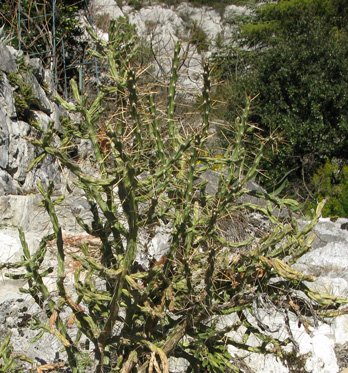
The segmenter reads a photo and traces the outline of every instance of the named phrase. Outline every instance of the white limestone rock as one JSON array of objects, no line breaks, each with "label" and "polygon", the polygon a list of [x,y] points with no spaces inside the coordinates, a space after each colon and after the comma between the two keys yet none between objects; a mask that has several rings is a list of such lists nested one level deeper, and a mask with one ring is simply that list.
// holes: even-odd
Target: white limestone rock
[{"label": "white limestone rock", "polygon": [[[9,262],[15,262],[20,260],[20,255],[22,251],[20,241],[18,235],[18,231],[12,230],[0,230],[0,263]],[[16,231],[16,236],[15,234]]]},{"label": "white limestone rock", "polygon": [[348,240],[348,231],[345,229],[341,229],[341,226],[348,222],[348,219],[339,218],[335,223],[328,218],[321,218],[314,231],[316,234],[316,238],[313,244],[313,249],[298,260],[297,265],[301,268],[305,268],[312,274],[318,276],[320,275],[328,277],[332,277],[331,272],[337,277],[344,277],[348,282],[348,247],[346,243]]},{"label": "white limestone rock", "polygon": [[232,19],[236,16],[248,16],[252,14],[252,10],[249,7],[245,6],[240,6],[232,4],[233,5],[230,5],[226,6],[224,14],[224,18],[227,20],[234,20]]},{"label": "white limestone rock", "polygon": [[13,194],[17,194],[20,188],[18,186],[14,181],[12,177],[6,172],[0,169],[0,196],[5,195]]},{"label": "white limestone rock", "polygon": [[52,113],[52,104],[50,100],[48,98],[45,91],[44,90],[41,86],[36,78],[33,74],[27,74],[29,75],[25,75],[25,83],[29,85],[30,85],[33,98],[33,100],[32,105],[33,105],[40,110],[49,115]]},{"label": "white limestone rock", "polygon": [[206,34],[208,39],[212,41],[217,37],[218,33],[222,32],[223,28],[222,18],[214,9],[206,7],[195,8],[190,6],[186,3],[182,3],[176,11],[183,17],[186,19],[189,19],[188,26],[192,26],[195,22]]},{"label": "white limestone rock", "polygon": [[18,70],[16,61],[14,56],[11,52],[13,49],[12,50],[2,42],[0,42],[0,71],[7,72],[5,73],[13,72],[17,72]]},{"label": "white limestone rock", "polygon": [[114,0],[93,0],[90,2],[90,6],[93,13],[100,14],[100,15],[104,14],[108,14],[111,19],[116,19],[120,17],[121,16],[125,16],[124,12],[122,11],[120,7],[118,7],[116,1]]},{"label": "white limestone rock", "polygon": [[45,70],[42,62],[40,58],[28,58],[27,63],[30,67],[32,72],[36,78],[39,83],[42,83],[44,79],[45,75]]},{"label": "white limestone rock", "polygon": [[6,74],[1,75],[3,76],[0,75],[0,108],[6,112],[8,116],[12,119],[16,117],[16,111],[14,103],[13,90],[9,82]]},{"label": "white limestone rock", "polygon": [[10,122],[7,113],[0,106],[0,169],[1,169],[5,170],[8,166],[9,158],[9,127],[8,123]]},{"label": "white limestone rock", "polygon": [[171,56],[175,45],[178,39],[178,34],[184,30],[184,26],[182,20],[177,13],[170,9],[163,8],[162,6],[156,5],[154,6],[145,7],[137,11],[135,11],[129,14],[129,22],[135,25],[139,35],[152,44],[153,48],[158,51],[159,56]]}]

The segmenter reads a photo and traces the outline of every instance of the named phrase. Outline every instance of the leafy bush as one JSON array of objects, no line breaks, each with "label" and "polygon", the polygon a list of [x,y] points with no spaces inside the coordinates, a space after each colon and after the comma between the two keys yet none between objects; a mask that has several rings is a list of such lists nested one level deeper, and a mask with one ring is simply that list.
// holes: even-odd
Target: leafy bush
[{"label": "leafy bush", "polygon": [[128,3],[128,5],[132,7],[136,10],[140,10],[143,6],[143,5],[140,1],[136,0],[129,0]]},{"label": "leafy bush", "polygon": [[34,98],[32,94],[32,90],[31,86],[26,84],[22,82],[19,87],[14,93],[16,113],[17,113],[17,117],[22,120],[28,118],[29,112],[29,110],[31,106],[34,102]]},{"label": "leafy bush", "polygon": [[207,35],[200,25],[199,26],[197,21],[194,21],[192,26],[190,28],[190,34],[189,39],[190,43],[191,43],[196,46],[198,52],[200,53],[203,51],[207,51],[209,47],[209,42],[207,36]]},{"label": "leafy bush", "polygon": [[236,112],[236,106],[244,107],[246,94],[255,96],[253,112],[250,119],[267,134],[278,133],[285,141],[279,142],[275,152],[270,151],[266,160],[262,166],[266,169],[271,182],[278,181],[289,171],[293,171],[293,175],[296,180],[304,178],[308,182],[316,169],[328,158],[335,158],[347,159],[348,110],[345,102],[348,91],[347,78],[348,74],[347,23],[346,11],[339,5],[340,1],[290,0],[264,5],[259,8],[253,22],[246,25],[242,25],[237,36],[240,48],[232,47],[220,56],[225,68],[223,78],[230,78],[229,118],[234,118],[240,114]]},{"label": "leafy bush", "polygon": [[320,201],[326,198],[327,202],[323,210],[323,216],[325,217],[329,216],[348,217],[348,166],[346,165],[340,168],[339,164],[327,160],[324,166],[321,166],[314,175],[312,182],[315,192],[315,197]]},{"label": "leafy bush", "polygon": [[[347,301],[342,298],[318,293],[306,286],[306,282],[315,280],[290,266],[310,249],[313,238],[310,232],[320,215],[322,203],[302,230],[298,228],[296,220],[276,218],[280,212],[297,205],[294,200],[278,198],[259,189],[251,191],[248,185],[255,178],[264,150],[264,142],[254,154],[247,151],[248,134],[256,130],[247,120],[250,101],[235,125],[236,132],[222,156],[213,156],[208,144],[210,125],[210,67],[204,66],[204,85],[201,102],[202,121],[199,127],[181,123],[175,113],[180,45],[176,44],[166,104],[159,100],[152,87],[142,83],[143,68],[137,69],[133,63],[137,48],[133,41],[126,40],[113,20],[110,26],[110,42],[98,41],[98,51],[92,54],[108,63],[110,83],[102,87],[97,98],[90,102],[87,96],[80,96],[76,83],[72,82],[75,103],[57,99],[68,111],[81,114],[81,123],[72,131],[70,122],[65,133],[58,133],[52,126],[31,142],[42,151],[32,168],[50,154],[75,177],[73,181],[84,195],[89,205],[92,221],[88,222],[78,215],[76,220],[83,230],[101,242],[96,256],[87,244],[81,244],[81,252],[71,254],[82,266],[75,271],[74,288],[68,290],[66,282],[66,245],[55,207],[63,202],[63,197],[54,197],[53,182],[46,189],[39,183],[38,188],[43,198],[42,202],[51,218],[53,233],[43,238],[36,252],[30,253],[22,231],[20,235],[24,253],[22,262],[1,264],[0,268],[23,268],[23,274],[6,274],[13,278],[28,279],[28,287],[22,291],[30,294],[47,316],[47,320],[36,318],[33,327],[42,333],[50,333],[60,340],[68,356],[67,364],[72,371],[123,372],[170,371],[168,357],[183,357],[189,366],[188,371],[238,371],[238,361],[228,353],[228,344],[250,352],[282,354],[283,347],[291,343],[294,338],[278,339],[260,316],[260,312],[277,309],[284,317],[284,324],[288,326],[289,312],[303,324],[312,316],[319,315],[323,317],[340,314],[339,305]],[[69,157],[69,147],[83,138],[88,138],[94,149],[94,171]],[[49,293],[44,277],[55,269],[43,267],[48,242],[54,238],[57,246],[57,270],[56,293]],[[254,234],[243,227],[238,238],[233,228],[244,223],[250,213],[260,215],[268,222],[267,229],[257,240]],[[149,249],[157,227],[166,227],[166,253],[160,258],[151,257]],[[231,326],[221,326],[218,321],[227,315],[235,315]],[[215,175],[215,192],[208,192],[207,175]],[[103,107],[112,103],[114,110],[108,118],[103,117]],[[241,338],[226,334],[238,330],[243,334]],[[254,159],[251,168],[245,167],[247,157]],[[261,342],[256,346],[248,342],[252,336]],[[91,347],[86,349],[86,339]]]}]

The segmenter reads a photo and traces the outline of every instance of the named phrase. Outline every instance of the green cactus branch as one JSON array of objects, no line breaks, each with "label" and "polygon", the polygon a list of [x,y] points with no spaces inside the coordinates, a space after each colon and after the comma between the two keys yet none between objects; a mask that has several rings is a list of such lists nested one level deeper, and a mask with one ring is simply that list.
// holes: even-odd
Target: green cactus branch
[{"label": "green cactus branch", "polygon": [[175,100],[178,71],[181,47],[181,43],[177,41],[174,51],[174,56],[172,60],[172,66],[171,71],[170,82],[168,88],[168,104],[167,108],[168,126],[168,130],[171,142],[174,150],[176,150],[178,145],[181,143],[181,138],[178,129],[177,123],[175,119]]}]

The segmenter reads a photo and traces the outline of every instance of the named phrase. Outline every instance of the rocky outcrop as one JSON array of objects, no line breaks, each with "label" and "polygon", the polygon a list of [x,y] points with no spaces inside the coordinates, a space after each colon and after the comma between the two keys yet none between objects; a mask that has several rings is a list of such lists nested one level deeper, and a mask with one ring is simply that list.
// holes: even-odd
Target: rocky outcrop
[{"label": "rocky outcrop", "polygon": [[30,124],[31,121],[35,121],[45,129],[53,120],[55,128],[60,128],[59,116],[60,110],[52,98],[53,93],[47,93],[44,89],[45,77],[49,77],[50,73],[44,69],[39,59],[24,58],[26,67],[23,71],[17,69],[17,59],[24,57],[20,53],[0,42],[0,196],[11,194],[21,194],[36,188],[36,181],[40,180],[45,184],[52,179],[58,180],[57,168],[52,159],[47,158],[42,166],[35,168],[28,174],[27,169],[30,163],[38,154],[36,150],[25,137],[35,136],[35,132]]},{"label": "rocky outcrop", "polygon": [[14,73],[18,71],[16,60],[15,58],[5,44],[0,41],[0,66],[2,71],[6,73]]},{"label": "rocky outcrop", "polygon": [[[13,74],[17,74],[16,53],[5,45],[0,44],[0,140],[0,262],[15,262],[21,259],[22,249],[18,236],[17,227],[23,227],[30,252],[34,252],[43,236],[52,230],[47,214],[39,204],[40,196],[34,192],[30,194],[26,193],[34,188],[37,180],[41,180],[44,184],[53,179],[60,182],[55,163],[49,157],[42,166],[29,173],[25,170],[37,153],[24,137],[36,135],[28,122],[33,119],[46,129],[52,120],[56,128],[60,128],[60,110],[41,85],[50,76],[37,59],[28,59],[27,64],[32,70],[23,80],[30,88],[33,98],[25,117],[20,117],[15,102],[17,85],[13,83]],[[230,352],[247,363],[251,370],[258,372],[278,372],[301,371],[317,373],[326,372],[335,373],[344,367],[347,356],[343,347],[348,343],[348,316],[341,316],[330,324],[321,322],[315,327],[309,326],[309,332],[294,320],[290,320],[290,326],[303,358],[290,362],[288,366],[275,357],[249,353],[230,347]],[[58,363],[67,359],[61,352],[60,342],[48,333],[36,343],[27,343],[37,333],[29,327],[35,316],[44,317],[44,312],[28,297],[19,291],[19,286],[25,286],[25,282],[14,281],[4,276],[7,271],[3,270],[0,277],[0,338],[11,330],[14,352],[26,354],[39,364]],[[304,256],[297,264],[299,269],[319,277],[315,285],[331,293],[346,296],[348,287],[347,254],[346,243],[348,239],[348,231],[344,230],[348,220],[340,219],[335,223],[323,218],[316,229],[317,239],[312,251]],[[153,27],[152,41],[163,42],[172,54],[172,44],[180,34],[185,32],[185,24],[196,21],[212,41],[222,31],[220,15],[209,9],[201,11],[184,4],[175,10],[162,8],[158,6],[146,7],[137,12],[131,12],[130,8],[119,9],[114,1],[102,0],[99,5],[108,5],[112,16],[129,15],[131,21],[145,34]],[[64,233],[68,249],[79,250],[79,244],[88,240],[89,244],[98,247],[98,242],[91,242],[91,238],[80,231],[75,219],[76,214],[88,219],[88,204],[78,193],[66,197],[64,208],[57,211]],[[147,246],[149,254],[157,261],[167,252],[170,228],[164,225],[156,227],[150,239],[145,235],[141,238]],[[196,87],[195,69],[200,67],[202,56],[193,48],[188,72],[186,87]],[[272,313],[262,315],[265,323],[273,328],[283,321],[283,317]],[[46,266],[57,268],[55,245],[51,245],[46,260]],[[171,359],[170,372],[185,372],[185,360]],[[216,175],[210,172],[203,175],[212,194],[216,192]],[[67,255],[67,281],[71,280],[74,273],[74,264]],[[137,259],[145,268],[147,259],[141,256],[145,253],[140,250]],[[235,14],[243,10],[230,6],[224,14]],[[221,327],[234,321],[228,318],[220,318]],[[55,271],[47,279],[47,286],[55,281]],[[279,330],[286,338],[287,332],[283,325]],[[258,191],[258,185],[251,185],[250,189]],[[86,158],[90,149],[86,143],[86,151]],[[339,359],[335,356],[335,351],[340,351]],[[165,56],[162,68],[166,71]],[[257,199],[250,202],[258,203]]]},{"label": "rocky outcrop", "polygon": [[177,6],[167,6],[163,3],[147,2],[142,2],[142,7],[137,10],[127,5],[118,6],[116,1],[109,0],[91,0],[90,5],[96,18],[101,17],[112,19],[120,17],[128,17],[130,23],[136,26],[137,32],[152,52],[154,73],[159,79],[168,79],[170,75],[171,61],[175,44],[179,39],[182,43],[181,54],[182,61],[178,85],[181,91],[185,92],[185,101],[189,99],[191,94],[194,100],[198,91],[202,86],[201,74],[203,61],[217,50],[217,45],[227,44],[231,42],[231,36],[234,29],[234,19],[248,14],[252,11],[244,6],[229,5],[219,12],[210,7],[196,7],[184,2]]}]

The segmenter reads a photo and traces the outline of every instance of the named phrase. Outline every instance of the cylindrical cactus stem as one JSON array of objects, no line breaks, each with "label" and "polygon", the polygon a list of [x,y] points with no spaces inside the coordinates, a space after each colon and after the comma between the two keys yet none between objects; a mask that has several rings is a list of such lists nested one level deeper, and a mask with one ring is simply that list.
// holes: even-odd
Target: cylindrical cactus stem
[{"label": "cylindrical cactus stem", "polygon": [[158,115],[157,117],[156,108],[154,102],[153,95],[151,94],[149,95],[148,96],[149,106],[149,110],[153,118],[151,125],[152,127],[150,132],[152,132],[155,138],[156,142],[156,149],[158,156],[162,163],[162,164],[166,164],[165,159],[164,150],[163,152],[164,146],[163,141],[160,133],[159,130]]},{"label": "cylindrical cactus stem", "polygon": [[129,101],[131,114],[132,118],[135,123],[135,141],[136,139],[134,146],[135,150],[139,150],[142,146],[141,125],[141,123],[139,115],[137,108],[138,102],[138,96],[135,85],[136,78],[135,74],[133,70],[129,70],[128,75],[127,83],[129,94]]},{"label": "cylindrical cactus stem", "polygon": [[169,135],[171,139],[172,143],[174,149],[176,149],[181,142],[177,124],[174,119],[175,105],[176,86],[177,82],[178,74],[179,57],[181,48],[181,43],[178,41],[175,47],[174,54],[172,61],[172,64],[170,82],[168,89],[168,106],[167,110],[168,124]]},{"label": "cylindrical cactus stem", "polygon": [[202,97],[203,95],[203,106],[202,119],[203,121],[202,136],[204,136],[206,132],[209,127],[209,115],[211,104],[210,94],[211,86],[210,73],[209,69],[209,65],[208,63],[204,63],[203,68],[203,92]]}]

